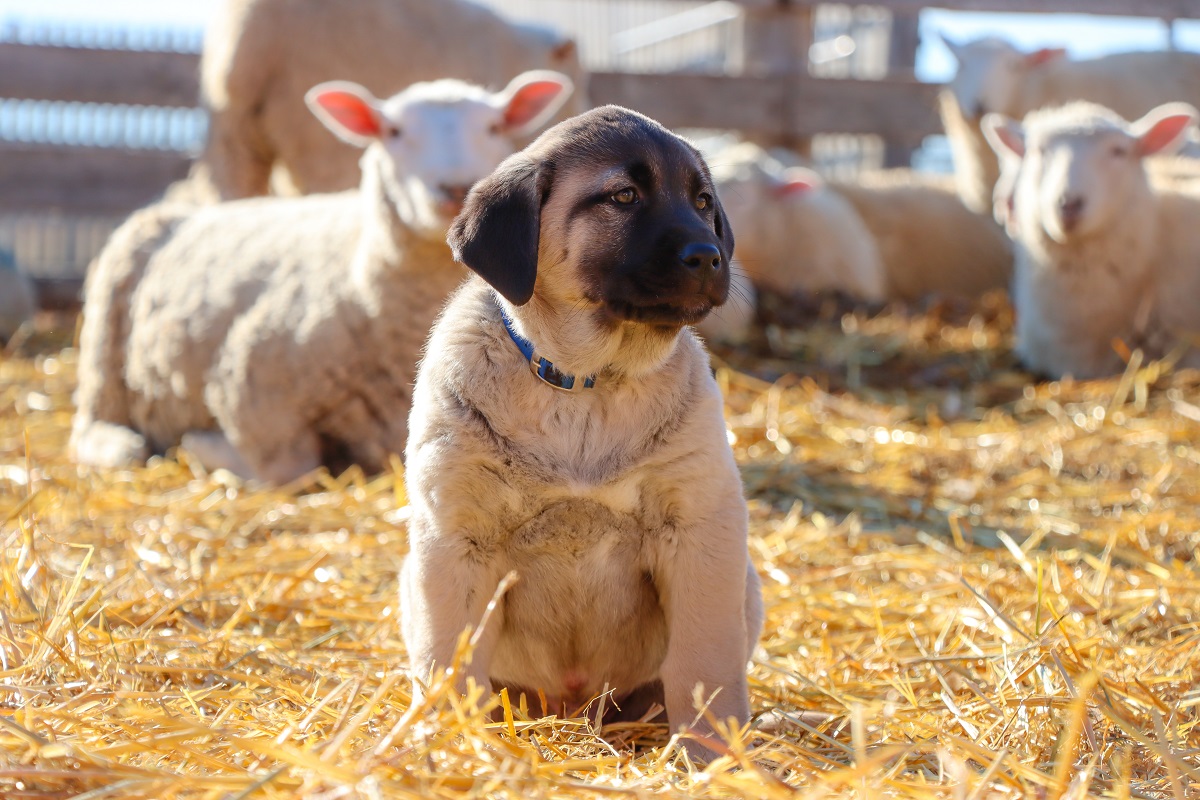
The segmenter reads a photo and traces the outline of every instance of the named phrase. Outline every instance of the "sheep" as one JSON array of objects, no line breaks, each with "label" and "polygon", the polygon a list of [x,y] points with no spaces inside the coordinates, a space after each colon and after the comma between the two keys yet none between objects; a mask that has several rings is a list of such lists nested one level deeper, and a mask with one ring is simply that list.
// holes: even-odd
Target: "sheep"
[{"label": "sheep", "polygon": [[[1011,238],[1017,238],[1014,193],[1023,160],[1004,146],[993,129],[982,129],[986,141],[999,158],[1000,171],[993,192],[993,216]],[[1143,160],[1152,186],[1193,191],[1200,191],[1200,159],[1195,142],[1190,141],[1181,147],[1178,155],[1149,157]]]},{"label": "sheep", "polygon": [[786,169],[755,145],[741,144],[711,158],[717,188],[738,240],[735,258],[756,287],[782,293],[840,290],[867,302],[912,301],[933,293],[972,296],[1007,285],[1011,269],[1011,252],[1007,240],[995,225],[964,208],[949,184],[901,170],[862,173],[855,182],[827,182],[811,169]]},{"label": "sheep", "polygon": [[872,302],[885,299],[885,270],[874,239],[848,201],[838,192],[828,189],[816,173],[799,167],[787,172],[782,164],[755,144],[742,143],[716,153],[709,161],[718,193],[737,238],[735,256],[740,267],[756,287],[784,294],[841,290]]},{"label": "sheep", "polygon": [[578,88],[564,112],[575,113],[586,108],[580,63],[574,42],[545,27],[513,25],[471,0],[354,0],[352,14],[345,4],[321,0],[226,0],[207,34],[201,65],[201,90],[212,119],[205,149],[193,175],[212,182],[218,195],[226,200],[266,194],[272,186],[282,194],[342,191],[359,185],[356,150],[332,139],[305,109],[304,93],[311,85],[334,78],[358,82],[382,98],[411,83],[449,76],[485,86],[498,77],[541,67],[568,74]]},{"label": "sheep", "polygon": [[849,201],[873,235],[886,269],[888,299],[913,302],[931,295],[976,298],[991,290],[1007,288],[1012,276],[1012,247],[1002,231],[990,220],[969,210],[955,193],[953,181],[900,169],[861,173],[854,182],[835,182],[831,186]]},{"label": "sheep", "polygon": [[1001,38],[991,37],[963,44],[941,37],[959,66],[940,102],[940,112],[953,154],[960,195],[967,206],[978,213],[988,213],[1000,169],[994,152],[985,142],[978,123],[988,111],[1019,119],[1035,109],[1060,105],[1073,100],[1087,100],[1107,107],[1127,118],[1138,117],[1156,106],[1176,100],[1200,105],[1200,54],[1183,52],[1125,52],[1087,60],[1069,60],[1063,48],[1044,48],[1025,54]]},{"label": "sheep", "polygon": [[180,442],[208,468],[223,467],[248,478],[283,484],[319,466],[347,458],[374,472],[404,450],[408,408],[419,349],[443,301],[467,273],[454,260],[444,238],[472,183],[489,174],[527,135],[544,124],[571,92],[571,79],[559,73],[535,71],[518,76],[498,95],[456,80],[417,83],[383,103],[358,84],[335,82],[315,86],[306,97],[316,116],[341,138],[364,149],[360,190],[295,198],[254,198],[209,206],[163,203],[136,214],[115,233],[91,269],[86,288],[75,417],[70,445],[76,461],[97,466],[127,466]]},{"label": "sheep", "polygon": [[964,205],[973,212],[979,214],[986,213],[993,199],[993,189],[1001,179],[1003,172],[1002,166],[984,136],[979,119],[968,117],[962,110],[952,92],[944,90],[938,93],[938,105],[939,113],[951,152],[956,190]]},{"label": "sheep", "polygon": [[0,250],[0,344],[7,342],[14,336],[21,327],[32,320],[37,309],[36,294],[32,281],[22,272],[18,270],[12,256],[8,251]]},{"label": "sheep", "polygon": [[[1169,153],[1180,147],[1200,115],[1189,104],[1171,103],[1158,107],[1133,123],[1097,104],[1078,102],[1059,108],[1041,110],[1028,115],[1022,124],[996,113],[984,117],[984,129],[1006,158],[1020,158],[1012,206],[1018,248],[1012,295],[1016,313],[1016,353],[1030,370],[1058,379],[1068,374],[1084,380],[1120,372],[1125,365],[1112,343],[1143,347],[1150,357],[1162,356],[1178,339],[1200,331],[1195,311],[1200,299],[1200,198],[1179,185],[1153,183],[1146,167],[1147,157]],[[1200,365],[1195,350],[1184,357],[1183,365]]]}]

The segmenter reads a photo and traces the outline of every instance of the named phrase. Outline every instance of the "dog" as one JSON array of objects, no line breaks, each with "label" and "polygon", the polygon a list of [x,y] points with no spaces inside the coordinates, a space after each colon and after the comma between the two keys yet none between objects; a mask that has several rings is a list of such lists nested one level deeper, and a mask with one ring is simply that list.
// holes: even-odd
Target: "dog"
[{"label": "dog", "polygon": [[406,453],[410,551],[401,573],[402,625],[417,697],[434,669],[449,667],[463,630],[479,624],[502,579],[512,570],[519,576],[477,635],[473,657],[458,675],[460,691],[474,684],[545,698],[546,712],[565,714],[606,692],[627,719],[660,702],[672,729],[690,729],[685,745],[694,756],[710,755],[714,720],[749,721],[747,664],[762,625],[761,589],[747,547],[747,506],[723,421],[723,402],[704,349],[691,327],[727,299],[734,239],[705,163],[695,148],[654,121],[627,109],[609,105],[559,123],[473,188],[448,237],[455,256],[475,273],[453,297],[432,330],[418,374]]}]

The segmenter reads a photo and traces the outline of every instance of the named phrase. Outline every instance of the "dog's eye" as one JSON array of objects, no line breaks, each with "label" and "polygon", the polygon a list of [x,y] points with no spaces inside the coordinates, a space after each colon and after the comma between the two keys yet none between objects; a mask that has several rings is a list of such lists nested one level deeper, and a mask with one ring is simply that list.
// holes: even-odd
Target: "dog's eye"
[{"label": "dog's eye", "polygon": [[712,196],[707,193],[701,193],[696,199],[695,205],[698,210],[704,210],[708,208],[712,205]]},{"label": "dog's eye", "polygon": [[631,188],[625,188],[613,194],[610,199],[616,204],[625,205],[631,205],[637,203],[639,198],[635,189]]},{"label": "dog's eye", "polygon": [[389,125],[385,127],[385,133],[388,138],[396,139],[401,138],[402,132],[399,126],[393,125]]},{"label": "dog's eye", "polygon": [[1114,145],[1111,150],[1111,155],[1119,158],[1127,156],[1129,154],[1129,150],[1123,145]]}]

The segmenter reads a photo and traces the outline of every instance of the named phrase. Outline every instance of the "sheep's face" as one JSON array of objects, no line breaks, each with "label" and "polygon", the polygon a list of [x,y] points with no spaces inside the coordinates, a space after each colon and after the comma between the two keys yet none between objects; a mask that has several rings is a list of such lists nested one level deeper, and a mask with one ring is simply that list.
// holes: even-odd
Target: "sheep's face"
[{"label": "sheep's face", "polygon": [[485,101],[460,100],[452,102],[429,101],[385,106],[384,135],[380,145],[388,157],[383,162],[388,171],[385,180],[400,217],[413,230],[429,238],[444,239],[450,223],[460,210],[471,186],[491,173],[503,160],[517,149],[509,128],[504,123],[502,110]]},{"label": "sheep's face", "polygon": [[949,87],[965,116],[978,119],[985,113],[993,111],[1007,111],[1015,88],[1016,74],[1021,56],[1012,46],[998,39],[985,39],[953,47],[952,51],[958,63],[958,69]]},{"label": "sheep's face", "polygon": [[[1134,137],[1119,129],[1100,129],[1086,132],[1064,131],[1033,140],[1022,172],[1034,186],[1025,190],[1037,198],[1028,204],[1041,221],[1041,227],[1051,239],[1062,244],[1096,235],[1112,228],[1131,202],[1138,202],[1148,189]],[[1026,194],[1014,202],[1023,204]]]},{"label": "sheep's face", "polygon": [[539,128],[561,105],[571,92],[571,80],[558,73],[537,70],[519,76],[498,94],[452,79],[415,84],[382,104],[355,84],[323,84],[310,91],[307,100],[318,117],[345,141],[373,149],[377,155],[364,161],[364,181],[380,181],[400,220],[418,236],[442,241],[472,185],[490,174],[508,156],[517,151],[517,140]]},{"label": "sheep's face", "polygon": [[1198,116],[1196,110],[1184,104],[1168,104],[1155,109],[1135,123],[1127,123],[1108,109],[1089,103],[1074,103],[1062,108],[1036,112],[1027,119],[1025,127],[997,115],[989,115],[982,125],[990,143],[1004,161],[1015,186],[1008,201],[1008,214],[1015,219],[1015,230],[1024,236],[1041,232],[1057,243],[1066,244],[1119,229],[1131,211],[1152,201],[1143,161],[1146,156],[1175,152],[1185,141]]},{"label": "sheep's face", "polygon": [[1059,48],[1045,48],[1027,54],[1019,51],[1006,41],[992,37],[964,44],[957,44],[943,37],[943,41],[951,51],[958,65],[957,73],[948,86],[965,116],[978,120],[987,113],[1017,114],[1022,110],[1016,107],[1021,83],[1028,79],[1028,74],[1064,56],[1066,52]]}]

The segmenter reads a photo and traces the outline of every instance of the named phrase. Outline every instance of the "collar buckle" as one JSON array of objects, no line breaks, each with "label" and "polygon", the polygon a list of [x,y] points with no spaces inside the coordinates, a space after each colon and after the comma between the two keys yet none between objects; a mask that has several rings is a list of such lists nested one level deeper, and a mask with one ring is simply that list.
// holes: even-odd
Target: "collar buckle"
[{"label": "collar buckle", "polygon": [[558,390],[566,392],[577,392],[586,389],[594,388],[595,382],[594,377],[587,377],[581,381],[575,376],[562,373],[549,360],[539,356],[535,350],[530,357],[529,364],[531,372],[543,382]]},{"label": "collar buckle", "polygon": [[531,372],[541,381],[560,391],[575,392],[595,388],[595,376],[590,376],[580,380],[577,376],[566,374],[557,369],[551,361],[538,355],[533,344],[517,334],[508,315],[502,305],[497,301],[504,327],[509,336],[529,364]]}]

